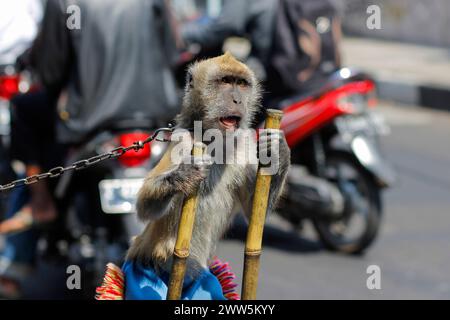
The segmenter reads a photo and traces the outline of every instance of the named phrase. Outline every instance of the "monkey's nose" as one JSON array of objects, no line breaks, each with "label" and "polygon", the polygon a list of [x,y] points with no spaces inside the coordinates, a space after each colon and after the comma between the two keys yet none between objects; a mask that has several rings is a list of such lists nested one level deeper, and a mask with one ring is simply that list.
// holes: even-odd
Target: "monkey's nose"
[{"label": "monkey's nose", "polygon": [[239,91],[235,89],[231,93],[231,99],[232,99],[234,104],[241,104],[242,102],[242,97]]},{"label": "monkey's nose", "polygon": [[241,96],[237,94],[233,93],[232,96],[232,100],[234,104],[241,104],[242,102]]}]

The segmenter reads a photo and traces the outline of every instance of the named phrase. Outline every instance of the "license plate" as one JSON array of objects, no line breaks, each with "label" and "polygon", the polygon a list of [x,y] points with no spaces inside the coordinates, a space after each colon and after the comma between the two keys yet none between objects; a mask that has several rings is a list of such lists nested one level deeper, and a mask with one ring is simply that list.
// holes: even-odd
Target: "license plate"
[{"label": "license plate", "polygon": [[347,133],[354,134],[360,132],[364,132],[370,135],[386,135],[390,133],[389,127],[382,116],[376,113],[371,112],[366,114],[363,116],[350,117],[346,117],[338,118],[338,127],[339,131],[343,134]]},{"label": "license plate", "polygon": [[135,208],[137,194],[144,181],[143,179],[108,179],[100,181],[99,185],[101,205],[104,212],[110,214],[118,214],[135,213]]},{"label": "license plate", "polygon": [[375,112],[374,112],[369,113],[369,114],[371,121],[374,126],[377,133],[377,134],[385,136],[390,134],[391,132],[390,128],[385,119],[384,116],[380,114]]}]

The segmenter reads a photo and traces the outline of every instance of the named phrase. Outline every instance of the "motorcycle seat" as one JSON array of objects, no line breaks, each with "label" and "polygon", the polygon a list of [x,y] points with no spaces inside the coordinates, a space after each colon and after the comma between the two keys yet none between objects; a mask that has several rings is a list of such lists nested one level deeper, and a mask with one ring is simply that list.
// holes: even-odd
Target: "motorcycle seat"
[{"label": "motorcycle seat", "polygon": [[288,97],[276,98],[271,101],[270,102],[271,107],[277,108],[282,110],[287,107],[295,103],[303,100],[316,98],[322,95],[326,92],[333,90],[349,82],[363,80],[369,80],[372,78],[365,73],[355,70],[347,68],[343,68],[331,74],[323,77],[305,86],[305,88],[302,92],[294,94]]}]

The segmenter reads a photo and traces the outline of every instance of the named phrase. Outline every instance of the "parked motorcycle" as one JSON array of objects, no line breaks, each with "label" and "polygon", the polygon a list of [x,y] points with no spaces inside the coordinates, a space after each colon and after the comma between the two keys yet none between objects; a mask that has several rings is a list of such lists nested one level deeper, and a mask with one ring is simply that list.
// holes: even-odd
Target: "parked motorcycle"
[{"label": "parked motorcycle", "polygon": [[[64,258],[70,264],[76,264],[83,269],[84,289],[91,299],[94,288],[101,284],[106,264],[112,262],[121,266],[131,239],[142,231],[143,225],[137,219],[135,212],[136,195],[143,182],[142,178],[154,167],[164,153],[167,143],[159,141],[164,132],[160,132],[157,138],[138,151],[131,150],[117,158],[99,162],[83,170],[77,170],[65,173],[53,187],[59,212],[65,213],[55,227],[46,233],[46,242],[50,247],[43,249],[47,259],[53,257]],[[66,162],[70,164],[85,159],[106,153],[120,146],[131,146],[134,142],[146,140],[153,132],[149,129],[157,126],[150,121],[140,118],[134,118],[107,125],[100,129],[85,142],[70,152]]]},{"label": "parked motorcycle", "polygon": [[[285,113],[281,125],[291,150],[291,167],[288,177],[288,189],[287,196],[280,211],[281,216],[291,223],[295,228],[300,229],[305,218],[311,220],[326,248],[347,253],[360,253],[369,247],[376,237],[379,229],[383,210],[381,193],[383,189],[393,185],[396,175],[384,158],[380,149],[379,137],[390,132],[382,117],[373,111],[377,104],[375,83],[368,75],[349,68],[343,68],[332,73],[322,82],[320,87],[300,95],[282,99],[278,98],[270,103],[270,107],[282,109]],[[219,55],[220,49],[216,48],[212,52],[203,50],[196,58]],[[248,63],[258,61],[249,57],[241,57]],[[184,72],[178,76],[180,84],[185,80]],[[236,48],[238,44],[229,44],[229,49]]]},{"label": "parked motorcycle", "polygon": [[322,87],[305,95],[285,99],[279,106],[285,113],[281,126],[285,133],[292,155],[292,165],[288,179],[288,194],[280,214],[295,226],[301,226],[303,219],[311,219],[322,242],[329,249],[349,253],[361,253],[371,245],[379,230],[382,214],[382,202],[381,193],[383,189],[391,185],[395,179],[394,173],[383,157],[379,147],[379,136],[389,131],[382,118],[373,112],[376,102],[374,81],[366,75],[347,68],[343,68],[332,74]]}]

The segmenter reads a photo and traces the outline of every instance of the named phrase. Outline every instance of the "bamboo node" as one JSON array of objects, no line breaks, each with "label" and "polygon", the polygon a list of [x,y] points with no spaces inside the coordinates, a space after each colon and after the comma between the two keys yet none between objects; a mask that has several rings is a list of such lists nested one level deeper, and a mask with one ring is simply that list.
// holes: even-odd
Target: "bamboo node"
[{"label": "bamboo node", "polygon": [[276,109],[267,109],[266,111],[269,117],[276,120],[281,120],[284,114],[283,111]]},{"label": "bamboo node", "polygon": [[260,256],[262,252],[262,250],[256,250],[249,249],[245,250],[245,255],[250,256]]},{"label": "bamboo node", "polygon": [[189,256],[189,250],[187,249],[175,249],[174,251],[174,255],[179,258],[183,259],[184,258],[188,258]]}]

